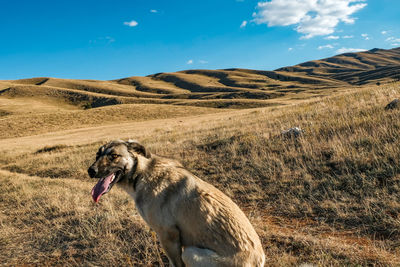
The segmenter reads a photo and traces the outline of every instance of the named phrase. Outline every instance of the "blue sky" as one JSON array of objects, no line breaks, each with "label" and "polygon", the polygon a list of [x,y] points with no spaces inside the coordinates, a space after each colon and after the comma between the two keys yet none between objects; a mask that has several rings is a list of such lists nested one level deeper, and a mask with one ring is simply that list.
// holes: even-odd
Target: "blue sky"
[{"label": "blue sky", "polygon": [[132,0],[128,1],[88,0],[0,0],[0,80],[36,77],[48,77],[107,80],[131,76],[140,76],[161,72],[171,72],[188,69],[244,68],[270,70],[311,60],[329,57],[342,52],[368,50],[376,47],[388,49],[400,46],[400,0],[272,0],[264,1],[242,0],[182,0],[174,1]]}]

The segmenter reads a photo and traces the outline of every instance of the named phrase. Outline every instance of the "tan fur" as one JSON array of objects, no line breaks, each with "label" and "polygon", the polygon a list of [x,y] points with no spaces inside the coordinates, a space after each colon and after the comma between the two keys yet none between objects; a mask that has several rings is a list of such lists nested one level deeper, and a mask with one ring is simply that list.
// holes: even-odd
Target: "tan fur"
[{"label": "tan fur", "polygon": [[[128,148],[129,144],[125,142],[129,154],[124,154],[124,147],[120,145],[122,141],[114,141],[114,147],[122,156],[122,161],[131,162],[126,157],[131,157],[132,167],[127,178],[121,180],[118,184],[130,194],[135,201],[137,209],[145,221],[157,234],[171,264],[177,266],[264,266],[265,257],[259,237],[245,215],[235,203],[218,189],[195,176],[185,169],[177,162],[173,160],[132,150]],[[99,160],[103,166],[103,161]]]}]

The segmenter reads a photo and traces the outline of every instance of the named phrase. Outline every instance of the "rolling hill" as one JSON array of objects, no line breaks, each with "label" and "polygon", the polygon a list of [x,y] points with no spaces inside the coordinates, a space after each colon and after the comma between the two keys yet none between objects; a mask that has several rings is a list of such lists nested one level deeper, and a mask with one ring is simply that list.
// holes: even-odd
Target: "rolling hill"
[{"label": "rolling hill", "polygon": [[[106,81],[35,78],[0,82],[0,251],[1,266],[168,266],[165,254],[135,209],[132,199],[116,187],[96,205],[91,199],[90,191],[96,181],[89,179],[86,171],[94,159],[99,145],[112,139],[137,139],[148,147],[152,153],[177,159],[191,172],[219,188],[233,199],[244,211],[260,235],[267,257],[267,266],[395,266],[400,262],[400,109],[384,110],[385,105],[400,95],[399,76],[400,48],[389,50],[374,49],[366,52],[345,54],[270,71],[236,69],[214,70],[191,70]],[[300,138],[282,138],[281,131],[294,126],[300,127],[306,131]]]},{"label": "rolling hill", "polygon": [[11,97],[40,97],[56,99],[79,107],[89,108],[120,104],[165,104],[199,106],[215,108],[248,108],[287,104],[295,100],[327,95],[332,92],[355,86],[361,86],[373,83],[383,83],[400,80],[400,48],[395,48],[390,50],[374,49],[364,52],[343,54],[324,59],[311,61],[293,66],[280,68],[274,71],[268,71],[241,69],[207,70],[189,70],[172,73],[160,73],[142,77],[131,77],[108,81],[59,79],[55,78],[35,78],[10,81],[0,81],[0,95]]},{"label": "rolling hill", "polygon": [[[18,137],[0,139],[0,261],[6,266],[164,266],[168,266],[166,257],[139,216],[130,197],[117,188],[105,196],[99,204],[94,204],[90,196],[90,190],[96,182],[88,178],[86,171],[94,159],[98,146],[108,140],[135,138],[144,143],[153,153],[174,158],[195,174],[219,188],[235,200],[250,219],[260,236],[267,256],[267,266],[299,266],[306,263],[318,266],[397,266],[400,261],[400,137],[400,109],[385,111],[384,106],[400,93],[399,83],[390,83],[379,86],[373,85],[322,98],[313,99],[289,106],[224,111],[218,113],[187,116],[197,111],[187,110],[172,118],[165,111],[177,106],[169,105],[158,105],[161,113],[156,121],[152,116],[123,122],[118,111],[108,108],[137,108],[136,104],[112,106],[86,110],[76,110],[74,106],[60,106],[58,111],[49,102],[45,107],[48,111],[70,114],[67,121],[74,129],[62,130],[63,125],[46,128],[47,133],[20,137],[25,129],[5,128],[1,130]],[[19,115],[5,115],[19,119],[18,124],[35,125],[41,122],[36,113],[40,108],[39,102],[29,102],[29,107],[19,111]],[[99,119],[109,111],[116,114],[113,122],[103,123],[96,120],[96,125],[78,129],[79,124],[95,115],[75,116],[68,112],[101,112]],[[306,134],[298,140],[279,138],[281,130],[295,125],[306,130]],[[61,119],[53,118],[46,123],[57,125]]]}]

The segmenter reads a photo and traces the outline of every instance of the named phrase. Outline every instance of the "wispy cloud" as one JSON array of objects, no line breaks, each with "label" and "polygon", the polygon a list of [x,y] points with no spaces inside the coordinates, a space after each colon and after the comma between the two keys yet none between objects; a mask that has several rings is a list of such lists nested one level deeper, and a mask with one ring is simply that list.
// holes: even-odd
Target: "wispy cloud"
[{"label": "wispy cloud", "polygon": [[186,63],[187,65],[191,65],[196,63],[201,64],[208,64],[209,62],[205,60],[197,60],[189,59]]},{"label": "wispy cloud", "polygon": [[341,37],[344,39],[350,39],[355,37],[352,35],[346,35]]},{"label": "wispy cloud", "polygon": [[89,40],[89,43],[92,44],[107,44],[107,45],[112,43],[116,41],[115,40],[113,37],[107,36],[105,37],[99,37],[93,40]]},{"label": "wispy cloud", "polygon": [[246,27],[247,23],[247,21],[245,20],[241,23],[240,28],[242,28]]},{"label": "wispy cloud", "polygon": [[381,31],[382,36],[383,35],[385,35],[389,32],[385,31]]},{"label": "wispy cloud", "polygon": [[158,10],[154,9],[151,9],[150,12],[153,13],[158,13]]},{"label": "wispy cloud", "polygon": [[288,51],[292,51],[293,49],[294,48],[290,47],[289,46]]},{"label": "wispy cloud", "polygon": [[400,38],[390,37],[388,37],[385,41],[390,43],[391,46],[400,46]]},{"label": "wispy cloud", "polygon": [[303,35],[302,39],[308,39],[317,36],[332,34],[335,30],[336,26],[341,22],[348,24],[351,24],[355,22],[355,18],[350,16],[367,5],[364,0],[326,0],[322,1],[312,0],[270,0],[272,1],[259,2],[257,6],[257,12],[253,12],[253,21],[258,24],[266,24],[269,26],[283,26],[296,25],[295,30]]},{"label": "wispy cloud", "polygon": [[366,40],[369,40],[370,38],[368,34],[364,33],[360,35]]},{"label": "wispy cloud", "polygon": [[386,39],[386,41],[393,42],[400,42],[400,38],[390,37]]},{"label": "wispy cloud", "polygon": [[113,37],[107,36],[104,38],[109,42],[107,43],[111,43],[115,42],[115,39]]},{"label": "wispy cloud", "polygon": [[343,47],[341,48],[337,50],[336,49],[336,53],[340,54],[354,52],[359,52],[366,51],[366,49],[356,48],[347,48]]},{"label": "wispy cloud", "polygon": [[138,22],[134,20],[132,20],[128,22],[124,22],[124,25],[126,25],[130,27],[134,27],[138,25]]},{"label": "wispy cloud", "polygon": [[335,36],[331,35],[326,37],[323,39],[330,40],[336,40],[340,38],[339,36]]},{"label": "wispy cloud", "polygon": [[334,48],[333,45],[327,44],[328,45],[320,46],[319,45],[318,50],[327,49],[333,49]]}]

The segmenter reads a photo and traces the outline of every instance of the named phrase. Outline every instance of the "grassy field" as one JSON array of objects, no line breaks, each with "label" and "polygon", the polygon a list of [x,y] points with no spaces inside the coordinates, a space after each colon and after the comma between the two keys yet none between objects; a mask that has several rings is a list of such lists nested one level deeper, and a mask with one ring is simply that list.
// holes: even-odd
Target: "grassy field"
[{"label": "grassy field", "polygon": [[[188,114],[196,115],[211,113],[217,113],[225,111],[220,109],[191,106],[183,106],[160,104],[125,104],[101,107],[87,110],[69,110],[57,108],[53,111],[46,105],[40,110],[27,111],[22,114],[15,113],[11,114],[8,102],[4,106],[3,110],[7,110],[9,113],[0,118],[1,123],[0,128],[0,138],[5,138],[26,136],[70,129],[76,129],[94,126],[114,124],[118,122],[147,121],[145,120],[156,119],[175,118],[184,116]],[[13,101],[13,100],[0,98],[0,107],[3,100]],[[17,99],[17,101],[26,102],[25,99]]]},{"label": "grassy field", "polygon": [[[139,122],[133,110],[139,106],[132,105],[132,117],[120,117],[113,121],[111,115],[104,126],[96,123],[80,129],[75,128],[84,118],[79,115],[83,111],[64,105],[66,117],[59,121],[66,120],[73,126],[48,127],[41,135],[32,136],[22,127],[9,130],[10,138],[0,140],[0,250],[0,262],[5,265],[126,266],[144,265],[157,266],[167,265],[166,257],[148,229],[135,211],[133,201],[123,192],[115,188],[96,205],[91,200],[90,191],[95,182],[88,178],[86,170],[93,160],[98,146],[108,140],[119,138],[134,138],[146,145],[154,153],[178,159],[191,171],[203,179],[213,184],[235,200],[248,216],[260,235],[266,252],[268,266],[294,266],[304,263],[311,263],[322,266],[356,265],[397,266],[400,260],[400,110],[384,110],[385,105],[400,94],[400,83],[389,83],[384,85],[350,89],[324,98],[316,98],[295,102],[290,105],[220,112],[210,109],[172,111],[168,116],[167,110],[161,111],[157,120],[148,120],[154,113]],[[300,139],[281,138],[281,131],[297,125],[306,131]],[[106,117],[110,107],[89,110],[94,117]],[[29,111],[23,114],[5,114],[0,120],[10,116],[28,118]],[[39,134],[41,125],[28,127]],[[30,117],[49,115],[45,112],[36,112]]]}]

